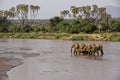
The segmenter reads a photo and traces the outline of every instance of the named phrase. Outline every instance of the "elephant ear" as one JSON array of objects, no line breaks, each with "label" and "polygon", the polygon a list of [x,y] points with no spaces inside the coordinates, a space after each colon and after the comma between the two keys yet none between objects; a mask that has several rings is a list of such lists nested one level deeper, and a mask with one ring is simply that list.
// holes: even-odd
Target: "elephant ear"
[{"label": "elephant ear", "polygon": [[71,47],[71,48],[75,48],[76,46],[76,44],[72,44]]},{"label": "elephant ear", "polygon": [[89,51],[89,45],[86,46],[86,51]]},{"label": "elephant ear", "polygon": [[77,50],[79,48],[79,44],[77,42],[76,46]]}]

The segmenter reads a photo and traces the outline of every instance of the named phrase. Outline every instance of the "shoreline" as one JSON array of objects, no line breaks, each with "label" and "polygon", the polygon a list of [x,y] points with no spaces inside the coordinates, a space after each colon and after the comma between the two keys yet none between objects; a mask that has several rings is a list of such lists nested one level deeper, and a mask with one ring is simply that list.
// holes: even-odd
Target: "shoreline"
[{"label": "shoreline", "polygon": [[8,77],[7,72],[11,70],[13,68],[22,64],[23,63],[22,60],[14,57],[6,57],[0,56],[0,80],[8,80]]},{"label": "shoreline", "polygon": [[21,39],[49,39],[64,40],[71,40],[76,41],[74,40],[89,41],[120,41],[120,33],[108,33],[94,34],[96,33],[92,34],[84,34],[86,33],[75,34],[61,33],[0,33],[0,38],[4,38],[2,39],[6,38]]}]

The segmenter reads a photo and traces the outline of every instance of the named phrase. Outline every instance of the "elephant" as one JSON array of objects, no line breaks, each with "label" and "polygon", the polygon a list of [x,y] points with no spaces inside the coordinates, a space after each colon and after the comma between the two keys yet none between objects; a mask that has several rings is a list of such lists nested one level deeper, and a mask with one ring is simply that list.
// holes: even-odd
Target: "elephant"
[{"label": "elephant", "polygon": [[92,55],[93,51],[91,50],[95,50],[92,48],[95,48],[91,45],[93,44],[88,44],[90,45],[87,45],[85,50],[88,55]]},{"label": "elephant", "polygon": [[84,56],[85,55],[85,51],[86,45],[84,44],[79,44],[79,50],[78,51],[80,56],[82,52]]},{"label": "elephant", "polygon": [[72,49],[74,49],[74,50],[73,54],[76,55],[77,55],[77,53],[79,50],[79,44],[77,43],[75,43],[71,45],[71,57],[72,55]]},{"label": "elephant", "polygon": [[80,56],[82,52],[84,56],[85,48],[86,45],[85,44],[81,44],[75,43],[76,44],[72,44],[71,49],[71,57],[72,55],[72,49],[74,49],[74,53],[73,51],[74,55],[77,55],[78,52]]},{"label": "elephant", "polygon": [[103,46],[100,44],[90,44],[86,46],[86,50],[87,54],[91,55],[95,55],[96,52],[99,57],[99,50],[101,52],[101,56],[103,56],[104,52],[103,51]]},{"label": "elephant", "polygon": [[96,48],[97,55],[99,56],[99,50],[101,52],[101,56],[103,56],[104,52],[103,51],[103,46],[100,44],[95,44]]}]

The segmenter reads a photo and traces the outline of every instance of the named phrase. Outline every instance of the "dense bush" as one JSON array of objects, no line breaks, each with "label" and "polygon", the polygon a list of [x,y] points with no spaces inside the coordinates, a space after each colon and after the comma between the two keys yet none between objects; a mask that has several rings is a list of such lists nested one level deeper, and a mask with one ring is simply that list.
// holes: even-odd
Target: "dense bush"
[{"label": "dense bush", "polygon": [[82,22],[75,20],[74,20],[72,24],[71,31],[69,32],[74,33],[78,33],[82,32],[87,33],[92,33],[96,30],[96,26],[92,23],[86,21]]},{"label": "dense bush", "polygon": [[71,26],[65,21],[62,21],[56,25],[56,28],[58,32],[69,33],[70,31]]},{"label": "dense bush", "polygon": [[51,26],[54,27],[60,22],[64,20],[58,16],[56,16],[52,18],[49,20]]},{"label": "dense bush", "polygon": [[93,33],[96,29],[96,26],[93,24],[88,23],[84,23],[82,27],[81,28],[81,32],[89,33]]},{"label": "dense bush", "polygon": [[58,17],[60,16],[56,16],[54,17],[49,20],[51,28],[51,30],[50,28],[51,32],[56,32],[57,30],[56,25],[60,23],[62,20],[63,22],[63,18]]},{"label": "dense bush", "polygon": [[119,32],[120,32],[120,22],[118,20],[114,19],[112,19],[110,25],[111,23],[111,27],[112,31]]},{"label": "dense bush", "polygon": [[81,23],[77,20],[73,20],[72,22],[72,26],[70,30],[70,33],[77,33],[81,32],[80,28],[82,27]]},{"label": "dense bush", "polygon": [[8,32],[8,28],[10,24],[10,21],[9,23],[6,17],[1,18],[3,17],[0,17],[0,32]]}]

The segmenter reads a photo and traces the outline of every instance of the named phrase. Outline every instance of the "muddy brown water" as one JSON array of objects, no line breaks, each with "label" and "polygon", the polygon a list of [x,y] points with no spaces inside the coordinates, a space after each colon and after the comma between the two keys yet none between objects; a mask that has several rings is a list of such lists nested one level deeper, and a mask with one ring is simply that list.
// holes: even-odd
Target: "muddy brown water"
[{"label": "muddy brown water", "polygon": [[[11,69],[11,70],[7,72],[8,78],[8,80],[120,80],[120,42],[112,42],[92,41],[72,41],[54,40],[50,40],[28,39],[0,39],[0,55],[5,56],[13,56],[22,59],[24,63]],[[83,56],[71,56],[70,49],[71,44],[75,43],[75,42],[88,44],[93,43],[100,43],[103,45],[104,49],[104,53],[105,53],[103,57]]]}]

